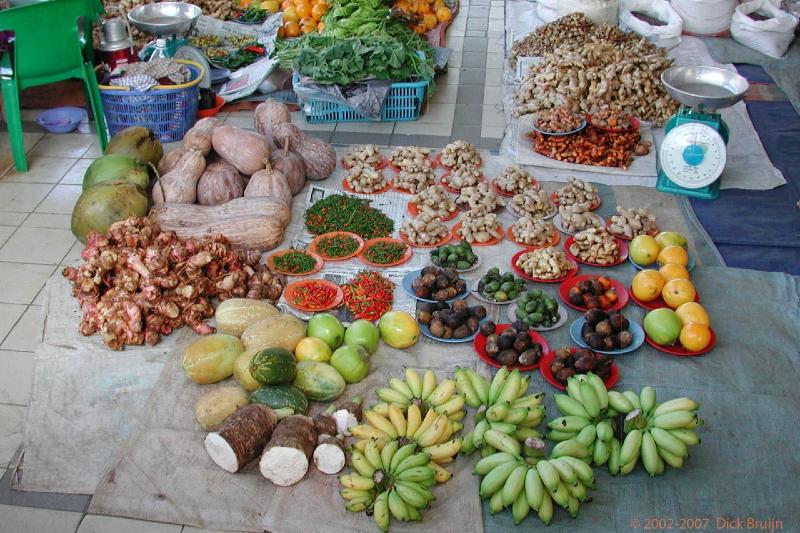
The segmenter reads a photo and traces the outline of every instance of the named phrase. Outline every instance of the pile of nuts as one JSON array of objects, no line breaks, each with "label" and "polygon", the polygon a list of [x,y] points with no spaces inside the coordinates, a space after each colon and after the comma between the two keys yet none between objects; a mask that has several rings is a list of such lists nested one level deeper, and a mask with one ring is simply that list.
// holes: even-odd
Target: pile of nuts
[{"label": "pile of nuts", "polygon": [[511,231],[514,238],[518,243],[528,246],[542,246],[550,242],[557,230],[553,224],[539,219],[535,219],[529,216],[524,216],[512,225]]},{"label": "pile of nuts", "polygon": [[517,194],[529,189],[539,190],[540,186],[538,182],[528,171],[517,165],[511,165],[506,167],[502,174],[495,179],[496,186],[503,192]]},{"label": "pile of nuts", "polygon": [[558,210],[561,221],[561,227],[567,233],[574,234],[589,228],[599,228],[603,226],[603,220],[597,215],[588,211],[582,211],[576,210],[574,206],[559,206]]},{"label": "pile of nuts", "polygon": [[569,247],[569,251],[572,255],[585,262],[600,265],[608,265],[616,262],[619,257],[620,249],[615,237],[604,228],[589,228],[574,235],[574,241]]},{"label": "pile of nuts", "polygon": [[443,220],[449,217],[449,215],[457,210],[457,206],[451,195],[447,193],[445,189],[438,185],[434,185],[423,190],[415,195],[413,200],[416,204],[420,212],[427,214],[433,217],[437,217]]},{"label": "pile of nuts", "polygon": [[627,171],[633,161],[634,155],[641,156],[649,153],[651,142],[642,140],[638,131],[634,131],[622,133],[609,133],[590,126],[580,132],[570,136],[551,136],[543,135],[535,131],[529,133],[528,137],[533,140],[533,148],[536,153],[552,159],[569,163],[609,167],[617,167]]},{"label": "pile of nuts", "polygon": [[545,191],[541,190],[528,189],[512,198],[511,205],[512,209],[520,216],[530,216],[533,218],[543,218],[554,214],[556,208],[549,196]]},{"label": "pile of nuts", "polygon": [[633,126],[630,115],[614,110],[602,110],[592,114],[591,121],[593,125],[614,130],[630,130]]},{"label": "pile of nuts", "polygon": [[482,180],[482,174],[479,168],[470,164],[468,164],[452,169],[449,173],[445,174],[441,177],[441,182],[446,185],[455,190],[461,190],[462,188],[475,186]]},{"label": "pile of nuts", "polygon": [[672,65],[674,60],[667,57],[665,49],[655,48],[646,38],[617,45],[605,43],[587,43],[573,47],[565,46],[545,55],[541,61],[530,68],[516,88],[514,115],[519,116],[559,106],[567,106],[574,113],[586,114],[606,109],[619,109],[645,120],[654,121],[657,125],[663,123],[676,112],[678,105],[666,92],[660,80],[661,73]]},{"label": "pile of nuts", "polygon": [[394,177],[393,182],[394,187],[406,190],[414,194],[418,193],[435,184],[435,173],[431,165],[429,160],[426,159],[427,164],[423,164],[418,166],[409,166],[401,168],[400,172]]},{"label": "pile of nuts", "polygon": [[655,217],[645,208],[633,208],[627,209],[617,206],[616,209],[618,214],[611,216],[608,229],[611,233],[628,239],[632,239],[639,235],[653,235],[658,232],[658,228]]},{"label": "pile of nuts", "polygon": [[521,254],[516,261],[515,265],[526,274],[535,278],[547,280],[556,280],[566,276],[575,267],[568,259],[565,252],[554,247],[547,247],[534,250]]},{"label": "pile of nuts", "polygon": [[518,57],[526,57],[541,56],[552,51],[556,48],[565,44],[576,44],[585,42],[596,25],[582,13],[575,12],[543,25],[524,37],[514,42],[511,49],[511,62],[514,67]]},{"label": "pile of nuts", "polygon": [[369,194],[377,192],[386,189],[387,183],[382,172],[370,166],[353,165],[345,175],[345,181],[356,193]]},{"label": "pile of nuts", "polygon": [[430,159],[431,149],[427,148],[422,148],[414,146],[408,147],[399,147],[394,150],[391,156],[391,164],[401,169],[422,167],[431,165]]},{"label": "pile of nuts", "polygon": [[564,106],[560,106],[549,109],[545,109],[538,112],[536,116],[536,128],[542,132],[553,133],[564,133],[573,131],[577,129],[584,123],[584,119],[580,116],[572,112],[570,108]]},{"label": "pile of nuts", "polygon": [[383,157],[376,145],[360,145],[344,156],[342,160],[345,167],[364,166],[376,168],[381,164]]},{"label": "pile of nuts", "polygon": [[426,246],[435,244],[442,240],[449,232],[448,228],[443,224],[440,218],[429,213],[422,212],[413,219],[404,221],[400,229],[401,233],[405,234],[409,242],[413,244]]},{"label": "pile of nuts", "polygon": [[451,169],[460,168],[466,166],[479,167],[482,162],[481,158],[475,146],[465,141],[457,140],[445,146],[442,150],[440,156],[441,164]]},{"label": "pile of nuts", "polygon": [[461,207],[474,212],[492,213],[506,205],[505,201],[497,195],[493,189],[486,182],[480,182],[475,186],[462,188],[460,194],[455,202]]},{"label": "pile of nuts", "polygon": [[471,244],[476,243],[485,243],[495,239],[502,238],[503,230],[496,215],[492,213],[488,213],[468,211],[463,218],[458,233],[459,238]]},{"label": "pile of nuts", "polygon": [[599,197],[597,189],[591,184],[572,176],[567,177],[567,184],[556,191],[556,203],[560,206],[572,207],[572,212],[583,212],[591,210],[592,204],[598,201]]}]

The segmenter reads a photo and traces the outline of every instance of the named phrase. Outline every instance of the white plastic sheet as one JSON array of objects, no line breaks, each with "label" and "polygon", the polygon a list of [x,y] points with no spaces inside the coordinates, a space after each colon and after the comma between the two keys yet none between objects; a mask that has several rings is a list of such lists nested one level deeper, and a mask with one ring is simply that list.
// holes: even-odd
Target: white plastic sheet
[{"label": "white plastic sheet", "polygon": [[[768,0],[754,0],[738,5],[733,13],[730,31],[733,39],[741,44],[771,57],[778,58],[783,56],[794,38],[794,33],[798,23],[797,17],[780,9]],[[771,17],[767,20],[759,21],[749,17],[750,13],[757,13]]]}]

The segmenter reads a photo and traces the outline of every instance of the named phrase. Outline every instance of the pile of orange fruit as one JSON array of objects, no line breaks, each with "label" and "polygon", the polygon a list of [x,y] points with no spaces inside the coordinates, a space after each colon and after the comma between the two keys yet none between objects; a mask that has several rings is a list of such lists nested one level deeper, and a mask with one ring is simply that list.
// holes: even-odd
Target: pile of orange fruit
[{"label": "pile of orange fruit", "polygon": [[445,4],[444,0],[395,0],[392,7],[412,16],[415,22],[410,26],[415,32],[421,34],[432,29],[439,23],[446,23],[452,20],[453,16],[452,10]]},{"label": "pile of orange fruit", "polygon": [[[290,38],[305,34],[316,32],[321,32],[324,28],[324,23],[321,19],[327,13],[329,6],[326,0],[283,0],[279,7],[282,12],[282,25],[279,29],[278,34],[278,38]],[[272,2],[277,4],[277,0],[267,0],[263,3]]]}]

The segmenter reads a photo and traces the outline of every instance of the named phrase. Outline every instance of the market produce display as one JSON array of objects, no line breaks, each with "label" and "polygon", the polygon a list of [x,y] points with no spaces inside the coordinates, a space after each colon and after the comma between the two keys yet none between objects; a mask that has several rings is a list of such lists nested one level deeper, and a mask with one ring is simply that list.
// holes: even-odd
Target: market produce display
[{"label": "market produce display", "polygon": [[553,247],[548,247],[532,250],[525,250],[517,254],[512,260],[512,265],[520,272],[535,280],[550,281],[559,281],[567,277],[577,271],[577,265],[570,261],[564,252]]},{"label": "market produce display", "polygon": [[393,167],[398,171],[402,169],[424,167],[430,167],[432,163],[430,157],[432,149],[414,146],[402,146],[394,149],[391,155],[390,162]]},{"label": "market produce display", "polygon": [[396,265],[410,258],[411,249],[408,244],[400,240],[385,238],[373,239],[366,245],[362,254],[363,258],[373,265],[383,266]]},{"label": "market produce display", "polygon": [[441,218],[430,214],[426,212],[422,212],[410,220],[406,219],[402,224],[400,230],[401,237],[413,246],[427,247],[440,245],[448,241],[450,237],[450,231],[448,227],[443,224]]},{"label": "market produce display", "polygon": [[461,189],[468,187],[474,187],[484,179],[481,171],[479,167],[471,163],[467,163],[453,168],[441,176],[441,183],[448,191],[456,193],[460,193]]},{"label": "market produce display", "polygon": [[[567,294],[566,302],[572,306],[580,310],[598,309],[605,310],[616,308],[619,300],[619,295],[613,279],[606,276],[595,276],[589,275],[565,281],[569,286]],[[619,286],[619,281],[615,283]]]},{"label": "market produce display", "polygon": [[507,196],[512,196],[520,194],[529,189],[538,190],[540,186],[537,180],[525,169],[516,165],[510,165],[504,169],[503,173],[494,179],[493,184],[500,194]]},{"label": "market produce display", "polygon": [[[413,202],[417,210],[420,214],[424,214],[444,220],[448,220],[457,215],[458,208],[456,202],[450,194],[442,187],[438,185],[432,185],[424,188],[415,194]],[[402,184],[409,186],[409,190],[413,190],[414,184],[407,182]],[[400,172],[397,177],[402,175],[405,170]]]},{"label": "market produce display", "polygon": [[[205,55],[209,62],[218,67],[235,70],[246,66],[263,57],[265,52],[264,47],[260,45],[255,37],[248,35],[228,35],[224,36],[212,35],[200,35],[189,38],[190,44],[201,51]],[[236,20],[244,22],[263,22],[266,18],[266,11],[259,9],[249,9],[237,14]]]},{"label": "market produce display", "polygon": [[601,110],[587,116],[589,123],[596,127],[614,132],[624,132],[638,127],[638,121],[629,115],[616,110]]},{"label": "market produce display", "polygon": [[603,352],[611,352],[629,347],[633,341],[633,336],[629,330],[630,324],[627,318],[617,311],[608,312],[598,309],[591,309],[584,314],[584,323],[581,329],[582,338],[590,348]]},{"label": "market produce display", "polygon": [[309,245],[308,250],[320,256],[323,260],[334,261],[347,259],[356,255],[361,251],[364,245],[364,241],[358,235],[348,232],[333,232],[317,236]]},{"label": "market produce display", "polygon": [[539,343],[540,337],[526,328],[519,330],[512,325],[506,324],[497,325],[490,320],[480,325],[481,338],[476,338],[475,345],[477,351],[486,355],[495,361],[497,366],[501,365],[513,368],[519,367],[524,370],[534,369],[539,363],[548,346]]},{"label": "market produce display", "polygon": [[604,228],[589,228],[578,233],[566,241],[565,247],[570,255],[581,262],[601,266],[614,264],[619,260],[622,254],[622,247],[620,242]]},{"label": "market produce display", "polygon": [[430,260],[433,265],[442,268],[454,268],[458,271],[465,271],[470,269],[478,263],[479,259],[473,250],[471,245],[464,241],[453,244],[448,244],[435,249],[430,252]]},{"label": "market produce display", "polygon": [[330,7],[327,2],[316,0],[286,0],[281,3],[282,14],[281,15],[282,24],[278,31],[278,39],[287,39],[310,33],[320,32],[326,27],[322,20]]},{"label": "market produce display", "polygon": [[583,374],[594,373],[603,381],[607,380],[610,376],[613,363],[612,359],[608,356],[596,353],[589,349],[585,348],[576,348],[563,347],[555,350],[553,358],[549,365],[549,369],[558,382],[569,387],[569,380],[574,379],[574,376]]},{"label": "market produce display", "polygon": [[655,236],[659,232],[655,217],[645,208],[633,208],[627,209],[617,205],[617,214],[610,217],[607,224],[607,228],[609,232],[621,238],[630,240],[639,235],[646,235]]},{"label": "market produce display", "polygon": [[422,159],[426,162],[417,166],[407,165],[400,169],[396,176],[392,179],[392,184],[395,189],[401,192],[416,194],[422,193],[434,187],[436,182],[435,178],[435,174],[429,159]]},{"label": "market produce display", "polygon": [[460,299],[449,304],[444,302],[433,303],[423,302],[418,303],[417,318],[418,322],[428,327],[428,331],[433,337],[441,339],[469,339],[477,332],[479,322],[486,317],[486,309],[480,305],[470,307],[466,300]]},{"label": "market produce display", "polygon": [[290,284],[285,289],[284,294],[284,298],[290,306],[301,311],[312,312],[324,311],[335,307],[340,304],[343,298],[343,294],[342,289],[335,284],[326,280],[316,279],[304,280]]},{"label": "market produce display", "polygon": [[492,213],[486,213],[482,209],[477,211],[470,210],[466,212],[459,223],[453,227],[452,234],[456,238],[474,245],[490,245],[499,242],[503,237],[503,229],[496,214]]},{"label": "market produce display", "polygon": [[561,106],[542,110],[537,113],[534,124],[537,131],[546,134],[561,134],[574,132],[582,128],[586,122],[583,117],[572,112],[571,109],[565,106]]},{"label": "market produce display", "polygon": [[356,319],[376,320],[391,309],[393,301],[394,283],[375,272],[361,271],[349,282],[342,287],[344,294],[344,303]]},{"label": "market produce display", "polygon": [[544,190],[529,188],[518,194],[514,195],[509,205],[509,209],[521,217],[525,216],[529,216],[535,219],[553,217],[556,212],[556,208],[548,194]]},{"label": "market produce display", "polygon": [[437,156],[436,161],[443,166],[451,170],[466,167],[480,167],[483,162],[476,147],[472,144],[462,140],[457,140],[446,145]]},{"label": "market produce display", "polygon": [[568,212],[577,213],[582,213],[598,208],[601,202],[597,188],[591,184],[573,176],[569,176],[565,185],[560,188],[554,193],[552,198],[554,203],[560,208],[570,208]]},{"label": "market produce display", "polygon": [[277,272],[287,275],[303,275],[313,273],[319,270],[323,263],[321,258],[317,255],[301,250],[291,249],[274,252],[268,259],[268,263],[270,267]]},{"label": "market produce display", "polygon": [[381,170],[376,169],[368,165],[357,164],[352,166],[346,171],[342,184],[345,189],[351,192],[363,194],[374,194],[386,191],[389,187],[389,183],[385,178]]},{"label": "market produce display", "polygon": [[489,213],[497,212],[505,206],[505,202],[486,182],[479,182],[475,186],[461,187],[459,196],[456,199],[456,204],[462,209],[467,211]]},{"label": "market produce display", "polygon": [[537,153],[556,160],[570,163],[610,167],[618,167],[626,171],[633,162],[634,156],[643,156],[649,153],[651,146],[650,141],[643,141],[638,131],[622,133],[610,133],[590,126],[572,135],[554,136],[544,135],[536,131],[529,133],[528,137],[533,140],[533,150]]},{"label": "market produce display", "polygon": [[466,293],[467,288],[466,281],[459,277],[457,270],[453,268],[447,268],[441,269],[434,266],[428,266],[419,271],[418,277],[414,278],[411,284],[411,289],[415,298],[426,300],[431,300],[442,302],[450,300]]},{"label": "market produce display", "polygon": [[310,233],[317,235],[334,231],[349,231],[358,235],[364,239],[389,236],[394,229],[394,222],[380,211],[370,206],[371,201],[341,194],[328,196],[316,202],[306,210],[304,214],[306,227]]},{"label": "market produce display", "polygon": [[346,169],[355,166],[367,166],[376,169],[380,169],[384,167],[387,162],[376,145],[360,145],[355,147],[342,158],[342,164]]},{"label": "market produce display", "polygon": [[517,277],[512,272],[500,273],[499,267],[492,267],[478,280],[475,291],[479,297],[490,302],[501,303],[513,301],[525,290],[525,281]]},{"label": "market produce display", "polygon": [[560,237],[554,225],[541,219],[535,218],[530,215],[526,215],[517,220],[509,229],[509,235],[512,239],[516,243],[529,248],[549,246],[553,246],[559,242]]}]

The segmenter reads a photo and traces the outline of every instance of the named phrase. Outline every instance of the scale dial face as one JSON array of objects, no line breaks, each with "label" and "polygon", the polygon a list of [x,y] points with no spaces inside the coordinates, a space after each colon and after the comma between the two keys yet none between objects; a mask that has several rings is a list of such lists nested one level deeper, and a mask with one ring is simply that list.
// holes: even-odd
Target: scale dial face
[{"label": "scale dial face", "polygon": [[698,189],[711,184],[719,178],[725,166],[726,160],[726,150],[725,143],[720,134],[710,126],[700,123],[689,123],[675,127],[666,134],[660,148],[660,160],[662,169],[670,180],[682,187],[690,189]]}]

